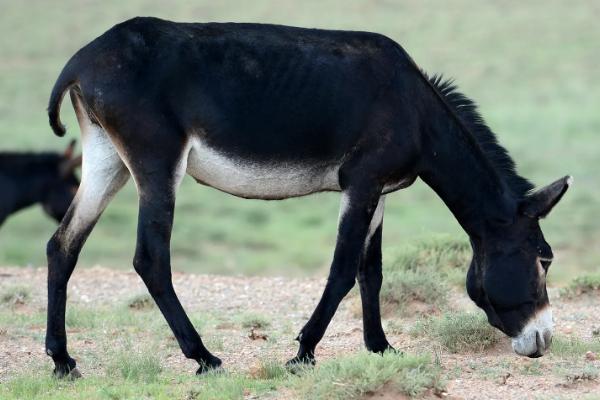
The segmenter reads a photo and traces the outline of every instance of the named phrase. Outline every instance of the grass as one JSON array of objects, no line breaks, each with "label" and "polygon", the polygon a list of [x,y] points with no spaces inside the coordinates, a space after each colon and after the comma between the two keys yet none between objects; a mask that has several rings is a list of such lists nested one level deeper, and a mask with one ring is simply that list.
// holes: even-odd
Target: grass
[{"label": "grass", "polygon": [[385,387],[399,393],[411,396],[416,396],[428,389],[441,390],[443,386],[439,367],[431,361],[429,356],[422,356],[401,355],[389,352],[381,356],[369,353],[363,352],[352,356],[325,362],[305,374],[297,385],[303,398],[308,398],[317,400],[324,399],[355,399],[374,394]]},{"label": "grass", "polygon": [[14,286],[4,289],[0,294],[0,304],[11,306],[21,305],[26,304],[30,297],[31,293],[31,288],[23,286]]},{"label": "grass", "polygon": [[[316,27],[378,31],[398,40],[425,70],[454,76],[465,93],[479,102],[484,117],[513,155],[524,175],[541,185],[567,173],[575,175],[575,185],[548,219],[542,222],[546,237],[556,250],[557,258],[549,279],[564,281],[579,271],[590,271],[597,267],[600,255],[594,244],[600,242],[600,221],[588,216],[600,214],[600,189],[595,175],[600,124],[600,92],[594,89],[600,56],[597,47],[598,28],[594,0],[530,2],[506,1],[501,9],[495,3],[460,0],[442,4],[431,0],[405,3],[328,0],[321,2],[278,2],[262,0],[237,4],[204,0],[194,2],[146,0],[91,2],[68,0],[54,2],[51,8],[42,0],[10,1],[3,3],[0,24],[0,134],[3,149],[39,150],[64,148],[69,140],[55,138],[49,131],[45,110],[49,92],[62,66],[75,51],[114,24],[135,15],[151,15],[185,21],[257,21]],[[241,200],[201,186],[186,178],[178,194],[172,244],[174,269],[218,273],[306,275],[327,269],[333,251],[339,195],[324,194],[281,202]],[[384,255],[388,261],[392,250],[406,241],[442,232],[461,239],[466,237],[445,206],[420,180],[411,188],[389,196],[385,206]],[[111,204],[88,240],[79,261],[82,266],[100,264],[129,269],[135,246],[137,207],[136,191],[130,182]],[[9,218],[0,231],[0,265],[45,265],[45,243],[57,227],[36,207]],[[80,136],[70,105],[65,105],[63,115],[69,138]]]},{"label": "grass", "polygon": [[127,301],[127,304],[129,308],[137,310],[146,310],[151,309],[157,307],[154,301],[150,295],[146,293],[141,294],[137,294]]},{"label": "grass", "polygon": [[571,281],[567,286],[561,289],[561,297],[572,298],[577,297],[583,294],[589,294],[600,291],[600,273],[595,274],[585,275],[576,278]]},{"label": "grass", "polygon": [[261,396],[272,391],[278,385],[282,383],[280,379],[257,380],[242,374],[228,373],[205,374],[201,379],[195,376],[181,376],[181,374],[163,372],[154,376],[152,381],[147,382],[138,380],[135,376],[122,376],[106,377],[94,376],[74,381],[50,379],[44,371],[44,375],[23,375],[15,378],[0,387],[0,395],[3,400],[41,399],[72,400],[85,398],[91,400],[123,400],[146,399],[169,400],[173,399],[184,400],[228,400],[237,399],[242,400],[250,395]]},{"label": "grass", "polygon": [[107,368],[110,375],[117,375],[126,380],[135,382],[148,383],[156,382],[162,370],[159,358],[154,354],[146,349],[146,351],[139,353],[118,353],[111,359],[111,363]]},{"label": "grass", "polygon": [[244,314],[239,317],[240,325],[244,328],[249,328],[260,329],[268,327],[271,324],[268,318],[262,315],[254,313],[250,313],[248,314]]},{"label": "grass", "polygon": [[451,285],[464,285],[467,267],[472,253],[469,244],[462,240],[451,239],[447,236],[439,236],[402,246],[399,250],[395,259],[384,265],[384,279],[381,291],[381,299],[384,311],[387,315],[394,312],[403,313],[415,311],[410,306],[415,302],[426,304],[438,310],[442,309],[446,306]]},{"label": "grass", "polygon": [[491,327],[482,313],[462,312],[448,312],[439,317],[432,317],[418,321],[412,328],[410,332],[414,337],[419,336],[426,335],[436,340],[445,348],[453,353],[480,352],[485,350],[496,344],[500,338],[498,331]]},{"label": "grass", "polygon": [[600,339],[595,338],[589,341],[584,341],[576,337],[571,337],[557,336],[555,335],[552,340],[551,351],[552,354],[562,357],[579,357],[584,355],[587,351],[591,351],[597,354],[600,354]]}]

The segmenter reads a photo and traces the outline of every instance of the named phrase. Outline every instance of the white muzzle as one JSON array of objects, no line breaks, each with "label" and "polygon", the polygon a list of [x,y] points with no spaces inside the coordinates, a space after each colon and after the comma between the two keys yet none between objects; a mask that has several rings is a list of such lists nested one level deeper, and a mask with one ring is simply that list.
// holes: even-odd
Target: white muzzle
[{"label": "white muzzle", "polygon": [[518,336],[512,339],[512,345],[513,349],[517,354],[534,358],[541,357],[551,344],[553,328],[552,312],[550,306],[546,306],[545,308],[537,312],[531,320],[527,323]]}]

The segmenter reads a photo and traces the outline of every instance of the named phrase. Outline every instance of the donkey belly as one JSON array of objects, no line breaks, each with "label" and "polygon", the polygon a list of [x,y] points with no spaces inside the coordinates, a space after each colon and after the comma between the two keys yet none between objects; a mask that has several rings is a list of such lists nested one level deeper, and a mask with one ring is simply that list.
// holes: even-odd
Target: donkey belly
[{"label": "donkey belly", "polygon": [[302,196],[321,191],[339,191],[338,170],[339,166],[324,162],[320,163],[302,164],[295,162],[260,162],[239,158],[222,153],[209,147],[198,138],[192,138],[187,161],[187,173],[200,183],[243,198],[264,199],[271,200]]}]

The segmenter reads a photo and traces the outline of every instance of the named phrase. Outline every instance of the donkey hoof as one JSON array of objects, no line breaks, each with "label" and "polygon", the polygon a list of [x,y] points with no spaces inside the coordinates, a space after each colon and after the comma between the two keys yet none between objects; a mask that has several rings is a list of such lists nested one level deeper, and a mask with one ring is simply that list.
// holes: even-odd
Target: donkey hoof
[{"label": "donkey hoof", "polygon": [[316,363],[315,358],[307,355],[302,356],[297,356],[293,358],[286,362],[285,366],[288,371],[293,374],[297,374],[301,372],[306,368],[313,367]]},{"label": "donkey hoof", "polygon": [[61,379],[65,378],[72,379],[77,379],[83,377],[79,371],[76,367],[76,361],[70,357],[66,363],[55,363],[55,368],[53,372],[54,377]]},{"label": "donkey hoof", "polygon": [[206,360],[199,361],[200,366],[196,372],[196,375],[201,375],[210,372],[217,372],[222,370],[221,365],[222,365],[222,361],[217,357],[212,356],[210,359]]}]

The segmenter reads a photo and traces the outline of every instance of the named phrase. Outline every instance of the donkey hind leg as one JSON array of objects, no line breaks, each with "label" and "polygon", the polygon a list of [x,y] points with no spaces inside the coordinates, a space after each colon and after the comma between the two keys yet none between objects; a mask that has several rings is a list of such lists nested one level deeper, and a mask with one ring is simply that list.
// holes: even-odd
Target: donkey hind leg
[{"label": "donkey hind leg", "polygon": [[361,296],[363,316],[363,330],[365,344],[368,350],[373,352],[382,353],[387,350],[393,350],[387,340],[381,324],[380,302],[379,295],[382,283],[382,255],[381,250],[384,204],[385,197],[381,196],[377,208],[372,218],[364,248],[364,255],[357,274]]},{"label": "donkey hind leg", "polygon": [[359,266],[363,255],[364,244],[368,235],[369,227],[381,193],[381,188],[375,188],[366,183],[361,185],[354,185],[344,190],[340,210],[340,219],[338,229],[338,237],[328,280],[320,301],[308,322],[301,330],[297,338],[300,344],[297,356],[288,361],[287,365],[292,367],[296,364],[314,364],[314,351],[316,346],[321,339],[338,306],[341,301],[354,285]]},{"label": "donkey hind leg", "polygon": [[73,371],[72,376],[77,376],[78,372],[73,370],[76,364],[67,351],[67,341],[65,327],[66,292],[68,281],[75,266],[83,244],[103,211],[114,195],[128,181],[129,173],[116,151],[107,134],[100,126],[93,123],[83,114],[78,112],[79,121],[82,132],[82,149],[83,157],[81,182],[77,194],[57,230],[47,244],[48,271],[48,309],[47,314],[46,353],[53,358],[55,365],[54,372],[56,376],[64,376]]},{"label": "donkey hind leg", "polygon": [[[170,259],[170,240],[173,221],[175,200],[175,192],[184,174],[187,154],[183,154],[183,161],[176,166],[167,165],[162,168],[155,169],[152,174],[146,174],[142,171],[132,170],[137,185],[140,199],[139,203],[138,234],[134,265],[135,270],[139,274],[170,327],[186,357],[197,361],[200,366],[196,373],[200,374],[221,365],[221,360],[210,353],[205,347],[200,337],[185,312],[175,292],[172,282]],[[164,172],[157,173],[157,169]]]}]

